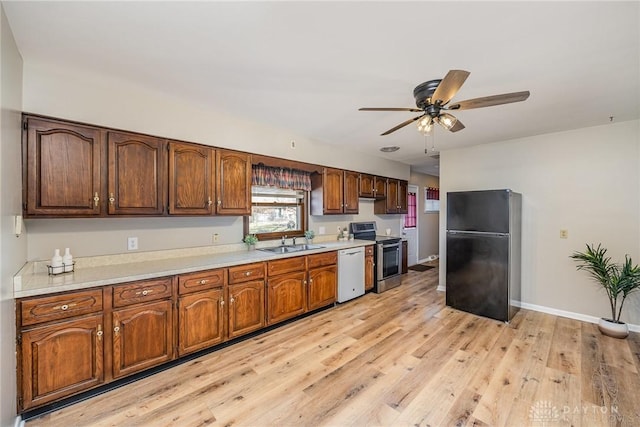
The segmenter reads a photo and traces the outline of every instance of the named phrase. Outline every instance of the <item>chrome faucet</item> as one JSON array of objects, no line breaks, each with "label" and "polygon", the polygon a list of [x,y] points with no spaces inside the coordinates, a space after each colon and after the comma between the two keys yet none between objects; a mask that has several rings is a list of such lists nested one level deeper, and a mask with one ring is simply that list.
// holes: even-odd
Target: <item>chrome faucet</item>
[{"label": "chrome faucet", "polygon": [[282,235],[281,241],[281,245],[284,246],[285,246],[286,243],[285,240],[287,237],[285,234],[283,237]]},{"label": "chrome faucet", "polygon": [[294,237],[296,236],[292,237],[293,242],[293,246],[297,245],[296,244],[296,237]]}]

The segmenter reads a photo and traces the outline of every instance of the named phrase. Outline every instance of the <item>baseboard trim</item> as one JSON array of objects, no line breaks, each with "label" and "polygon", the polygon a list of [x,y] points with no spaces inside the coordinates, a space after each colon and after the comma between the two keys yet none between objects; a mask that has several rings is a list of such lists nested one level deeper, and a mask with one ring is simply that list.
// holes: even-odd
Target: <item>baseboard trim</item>
[{"label": "baseboard trim", "polygon": [[25,426],[25,422],[20,415],[18,415],[15,420],[14,425],[14,427],[23,427]]},{"label": "baseboard trim", "polygon": [[[600,318],[593,316],[547,307],[528,303],[520,302],[521,303],[514,302],[514,305],[518,306],[522,308],[563,317],[586,322],[591,323],[597,324]],[[640,325],[628,324],[629,330],[635,332],[640,332]]]},{"label": "baseboard trim", "polygon": [[[539,305],[514,301],[513,304],[518,307],[530,310],[558,316],[595,324],[599,322],[600,318],[594,316],[547,307]],[[628,323],[629,330],[635,332],[640,332],[640,325],[632,324]],[[442,292],[446,292],[446,287],[439,285],[436,290]]]}]

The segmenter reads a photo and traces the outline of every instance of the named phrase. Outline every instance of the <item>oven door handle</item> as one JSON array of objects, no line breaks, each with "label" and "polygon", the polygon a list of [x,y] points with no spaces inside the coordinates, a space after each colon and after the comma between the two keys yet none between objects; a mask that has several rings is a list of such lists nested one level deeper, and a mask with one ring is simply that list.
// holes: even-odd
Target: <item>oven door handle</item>
[{"label": "oven door handle", "polygon": [[379,247],[386,249],[395,247],[399,249],[400,247],[400,243],[395,243],[391,244],[379,244]]}]

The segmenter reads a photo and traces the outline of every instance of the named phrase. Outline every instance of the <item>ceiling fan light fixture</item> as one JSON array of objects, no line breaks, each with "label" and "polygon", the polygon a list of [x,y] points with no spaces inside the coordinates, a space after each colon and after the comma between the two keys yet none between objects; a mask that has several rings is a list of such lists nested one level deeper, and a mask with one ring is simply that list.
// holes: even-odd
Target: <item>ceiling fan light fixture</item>
[{"label": "ceiling fan light fixture", "polygon": [[429,116],[425,116],[420,120],[418,121],[417,126],[418,131],[426,135],[430,135],[433,128],[433,122],[431,117]]},{"label": "ceiling fan light fixture", "polygon": [[457,120],[453,115],[446,113],[441,113],[436,119],[441,126],[447,130],[449,130],[456,124]]}]

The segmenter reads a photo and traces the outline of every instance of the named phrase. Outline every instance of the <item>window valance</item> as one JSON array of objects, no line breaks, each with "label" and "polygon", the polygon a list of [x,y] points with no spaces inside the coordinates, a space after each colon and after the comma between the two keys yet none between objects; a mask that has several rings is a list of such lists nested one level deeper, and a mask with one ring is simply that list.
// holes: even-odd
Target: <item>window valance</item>
[{"label": "window valance", "polygon": [[272,186],[282,188],[309,191],[311,190],[311,182],[310,173],[305,171],[295,169],[276,167],[270,167],[262,164],[252,165],[252,185],[263,186]]}]

